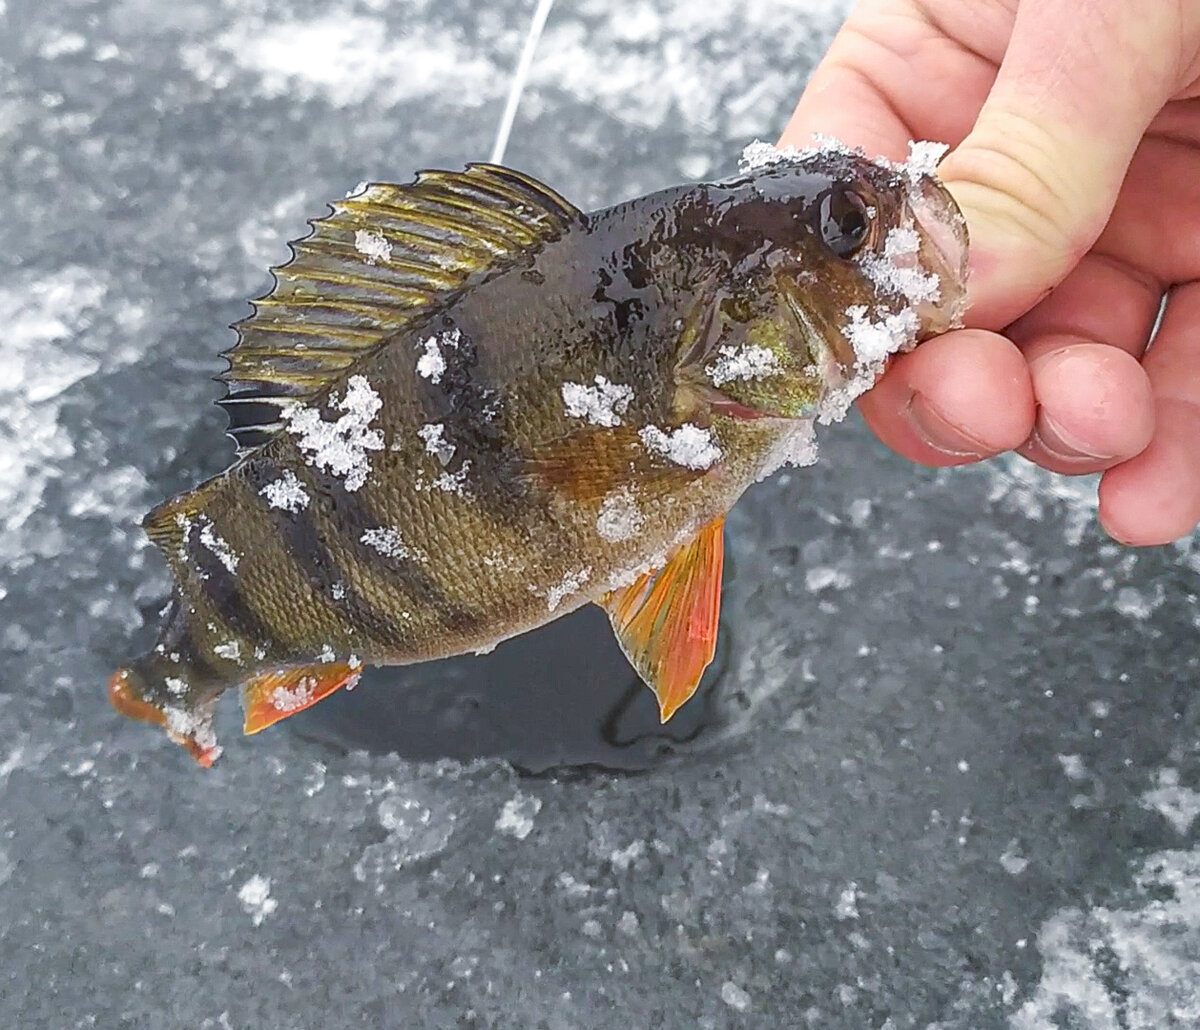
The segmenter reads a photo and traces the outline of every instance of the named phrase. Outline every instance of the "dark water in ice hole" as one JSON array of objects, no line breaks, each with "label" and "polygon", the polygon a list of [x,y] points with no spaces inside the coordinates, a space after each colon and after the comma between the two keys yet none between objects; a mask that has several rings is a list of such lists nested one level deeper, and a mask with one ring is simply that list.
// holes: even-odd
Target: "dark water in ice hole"
[{"label": "dark water in ice hole", "polygon": [[[355,690],[339,692],[282,723],[302,737],[344,748],[396,754],[413,761],[502,757],[523,772],[537,774],[552,769],[591,767],[630,771],[651,769],[719,728],[722,718],[715,699],[734,644],[736,613],[724,608],[716,655],[695,696],[664,726],[659,721],[656,700],[624,658],[603,610],[591,605],[538,629],[504,642],[488,655],[463,656],[415,665],[367,669]],[[736,574],[728,549],[725,560],[726,583]]]}]

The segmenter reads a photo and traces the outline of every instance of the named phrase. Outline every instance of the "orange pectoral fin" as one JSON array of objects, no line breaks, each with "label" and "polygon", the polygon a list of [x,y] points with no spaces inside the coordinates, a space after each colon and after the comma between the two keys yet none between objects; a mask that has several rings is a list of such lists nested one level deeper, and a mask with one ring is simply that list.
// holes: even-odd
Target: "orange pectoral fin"
[{"label": "orange pectoral fin", "polygon": [[361,665],[352,666],[347,663],[331,662],[273,670],[250,679],[243,687],[244,731],[246,735],[256,734],[277,722],[318,702],[342,687],[354,686],[361,674]]},{"label": "orange pectoral fin", "polygon": [[659,572],[645,574],[629,586],[608,594],[602,602],[621,647],[640,676],[651,687],[658,701],[661,721],[665,723],[693,695],[716,650],[723,565],[723,516],[705,525],[694,539],[679,549]]}]

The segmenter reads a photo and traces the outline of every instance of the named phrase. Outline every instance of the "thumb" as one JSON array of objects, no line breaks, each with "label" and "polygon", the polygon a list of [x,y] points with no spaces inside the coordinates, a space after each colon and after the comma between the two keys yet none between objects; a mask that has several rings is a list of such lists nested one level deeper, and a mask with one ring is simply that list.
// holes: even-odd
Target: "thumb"
[{"label": "thumb", "polygon": [[1027,0],[1018,6],[1010,42],[992,89],[971,132],[938,171],[965,214],[971,235],[970,325],[999,329],[1023,313],[1064,277],[1093,244],[1108,221],[1131,158],[1148,125],[1174,90],[1180,67],[1171,60],[1181,54],[1181,5],[1152,0]]}]

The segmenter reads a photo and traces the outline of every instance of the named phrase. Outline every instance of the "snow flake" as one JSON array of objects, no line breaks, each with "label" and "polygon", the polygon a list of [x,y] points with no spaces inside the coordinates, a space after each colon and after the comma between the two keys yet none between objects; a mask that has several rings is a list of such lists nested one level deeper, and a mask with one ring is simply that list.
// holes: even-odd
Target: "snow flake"
[{"label": "snow flake", "polygon": [[301,483],[291,470],[284,470],[280,478],[269,483],[258,492],[267,498],[269,506],[294,513],[301,511],[309,505],[310,498]]},{"label": "snow flake", "polygon": [[205,520],[202,525],[199,535],[200,542],[217,557],[225,568],[232,574],[236,571],[240,558],[225,540],[216,533],[211,521]]},{"label": "snow flake", "polygon": [[462,334],[457,328],[449,331],[430,336],[419,342],[422,352],[418,359],[416,369],[419,375],[435,384],[439,383],[447,367],[447,363],[442,348],[457,349],[462,341]]},{"label": "snow flake", "polygon": [[695,470],[706,470],[721,457],[721,451],[713,441],[709,430],[701,428],[691,423],[685,423],[668,434],[658,427],[651,425],[640,430],[639,435],[647,449],[663,456],[676,464]]},{"label": "snow flake", "polygon": [[391,259],[392,245],[382,234],[374,231],[360,229],[355,232],[354,243],[355,249],[365,257],[367,263],[372,265],[382,261],[386,262]]},{"label": "snow flake", "polygon": [[704,369],[714,386],[720,387],[728,382],[739,381],[759,380],[777,375],[782,371],[777,355],[769,349],[758,345],[743,345],[736,347],[727,345],[719,348],[717,360]]},{"label": "snow flake", "polygon": [[633,389],[627,385],[612,383],[602,375],[595,375],[593,387],[580,383],[566,382],[562,384],[561,393],[567,416],[574,418],[582,418],[592,424],[611,428],[621,424],[620,416],[625,413],[633,396]]},{"label": "snow flake", "polygon": [[455,453],[456,447],[445,438],[445,426],[440,423],[428,423],[421,426],[418,430],[418,434],[424,442],[427,453],[436,457],[442,466],[447,465]]},{"label": "snow flake", "polygon": [[240,644],[236,639],[232,639],[214,646],[213,650],[215,654],[227,660],[236,662],[240,660]]},{"label": "snow flake", "polygon": [[271,705],[277,712],[288,713],[303,709],[312,703],[318,682],[315,677],[305,676],[300,678],[293,688],[278,686],[273,689],[270,696]]},{"label": "snow flake", "polygon": [[417,558],[419,553],[405,545],[399,531],[393,527],[376,527],[364,531],[360,538],[360,542],[368,545],[386,557],[398,559]]},{"label": "snow flake", "polygon": [[495,830],[508,834],[523,841],[533,830],[534,818],[542,808],[541,798],[519,792],[505,803],[495,824]]},{"label": "snow flake", "polygon": [[277,909],[277,901],[270,897],[271,882],[269,878],[256,874],[250,877],[238,890],[238,898],[244,909],[252,918],[253,926],[260,926],[266,917]]},{"label": "snow flake", "polygon": [[314,407],[298,406],[283,413],[289,432],[299,437],[297,447],[308,455],[309,464],[344,478],[346,491],[357,491],[366,481],[370,468],[367,451],[383,449],[383,435],[377,430],[368,428],[382,406],[382,400],[363,375],[356,375],[349,378],[345,396],[340,400],[331,395],[330,406],[345,413],[333,422],[322,419],[320,411]]}]

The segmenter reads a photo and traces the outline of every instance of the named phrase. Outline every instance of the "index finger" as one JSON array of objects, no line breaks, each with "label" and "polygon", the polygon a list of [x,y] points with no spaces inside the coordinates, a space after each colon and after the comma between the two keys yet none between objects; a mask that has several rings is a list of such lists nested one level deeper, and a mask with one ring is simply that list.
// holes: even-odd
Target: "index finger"
[{"label": "index finger", "polygon": [[[881,155],[893,160],[904,160],[910,139],[931,139],[957,146],[970,130],[994,80],[997,66],[989,57],[966,48],[953,35],[954,26],[936,26],[914,4],[905,0],[861,3],[846,21],[807,85],[780,140],[781,145],[809,146],[814,132],[835,137],[851,146],[862,147],[869,156]],[[997,61],[1008,35],[999,22],[985,35],[998,37]]]}]

